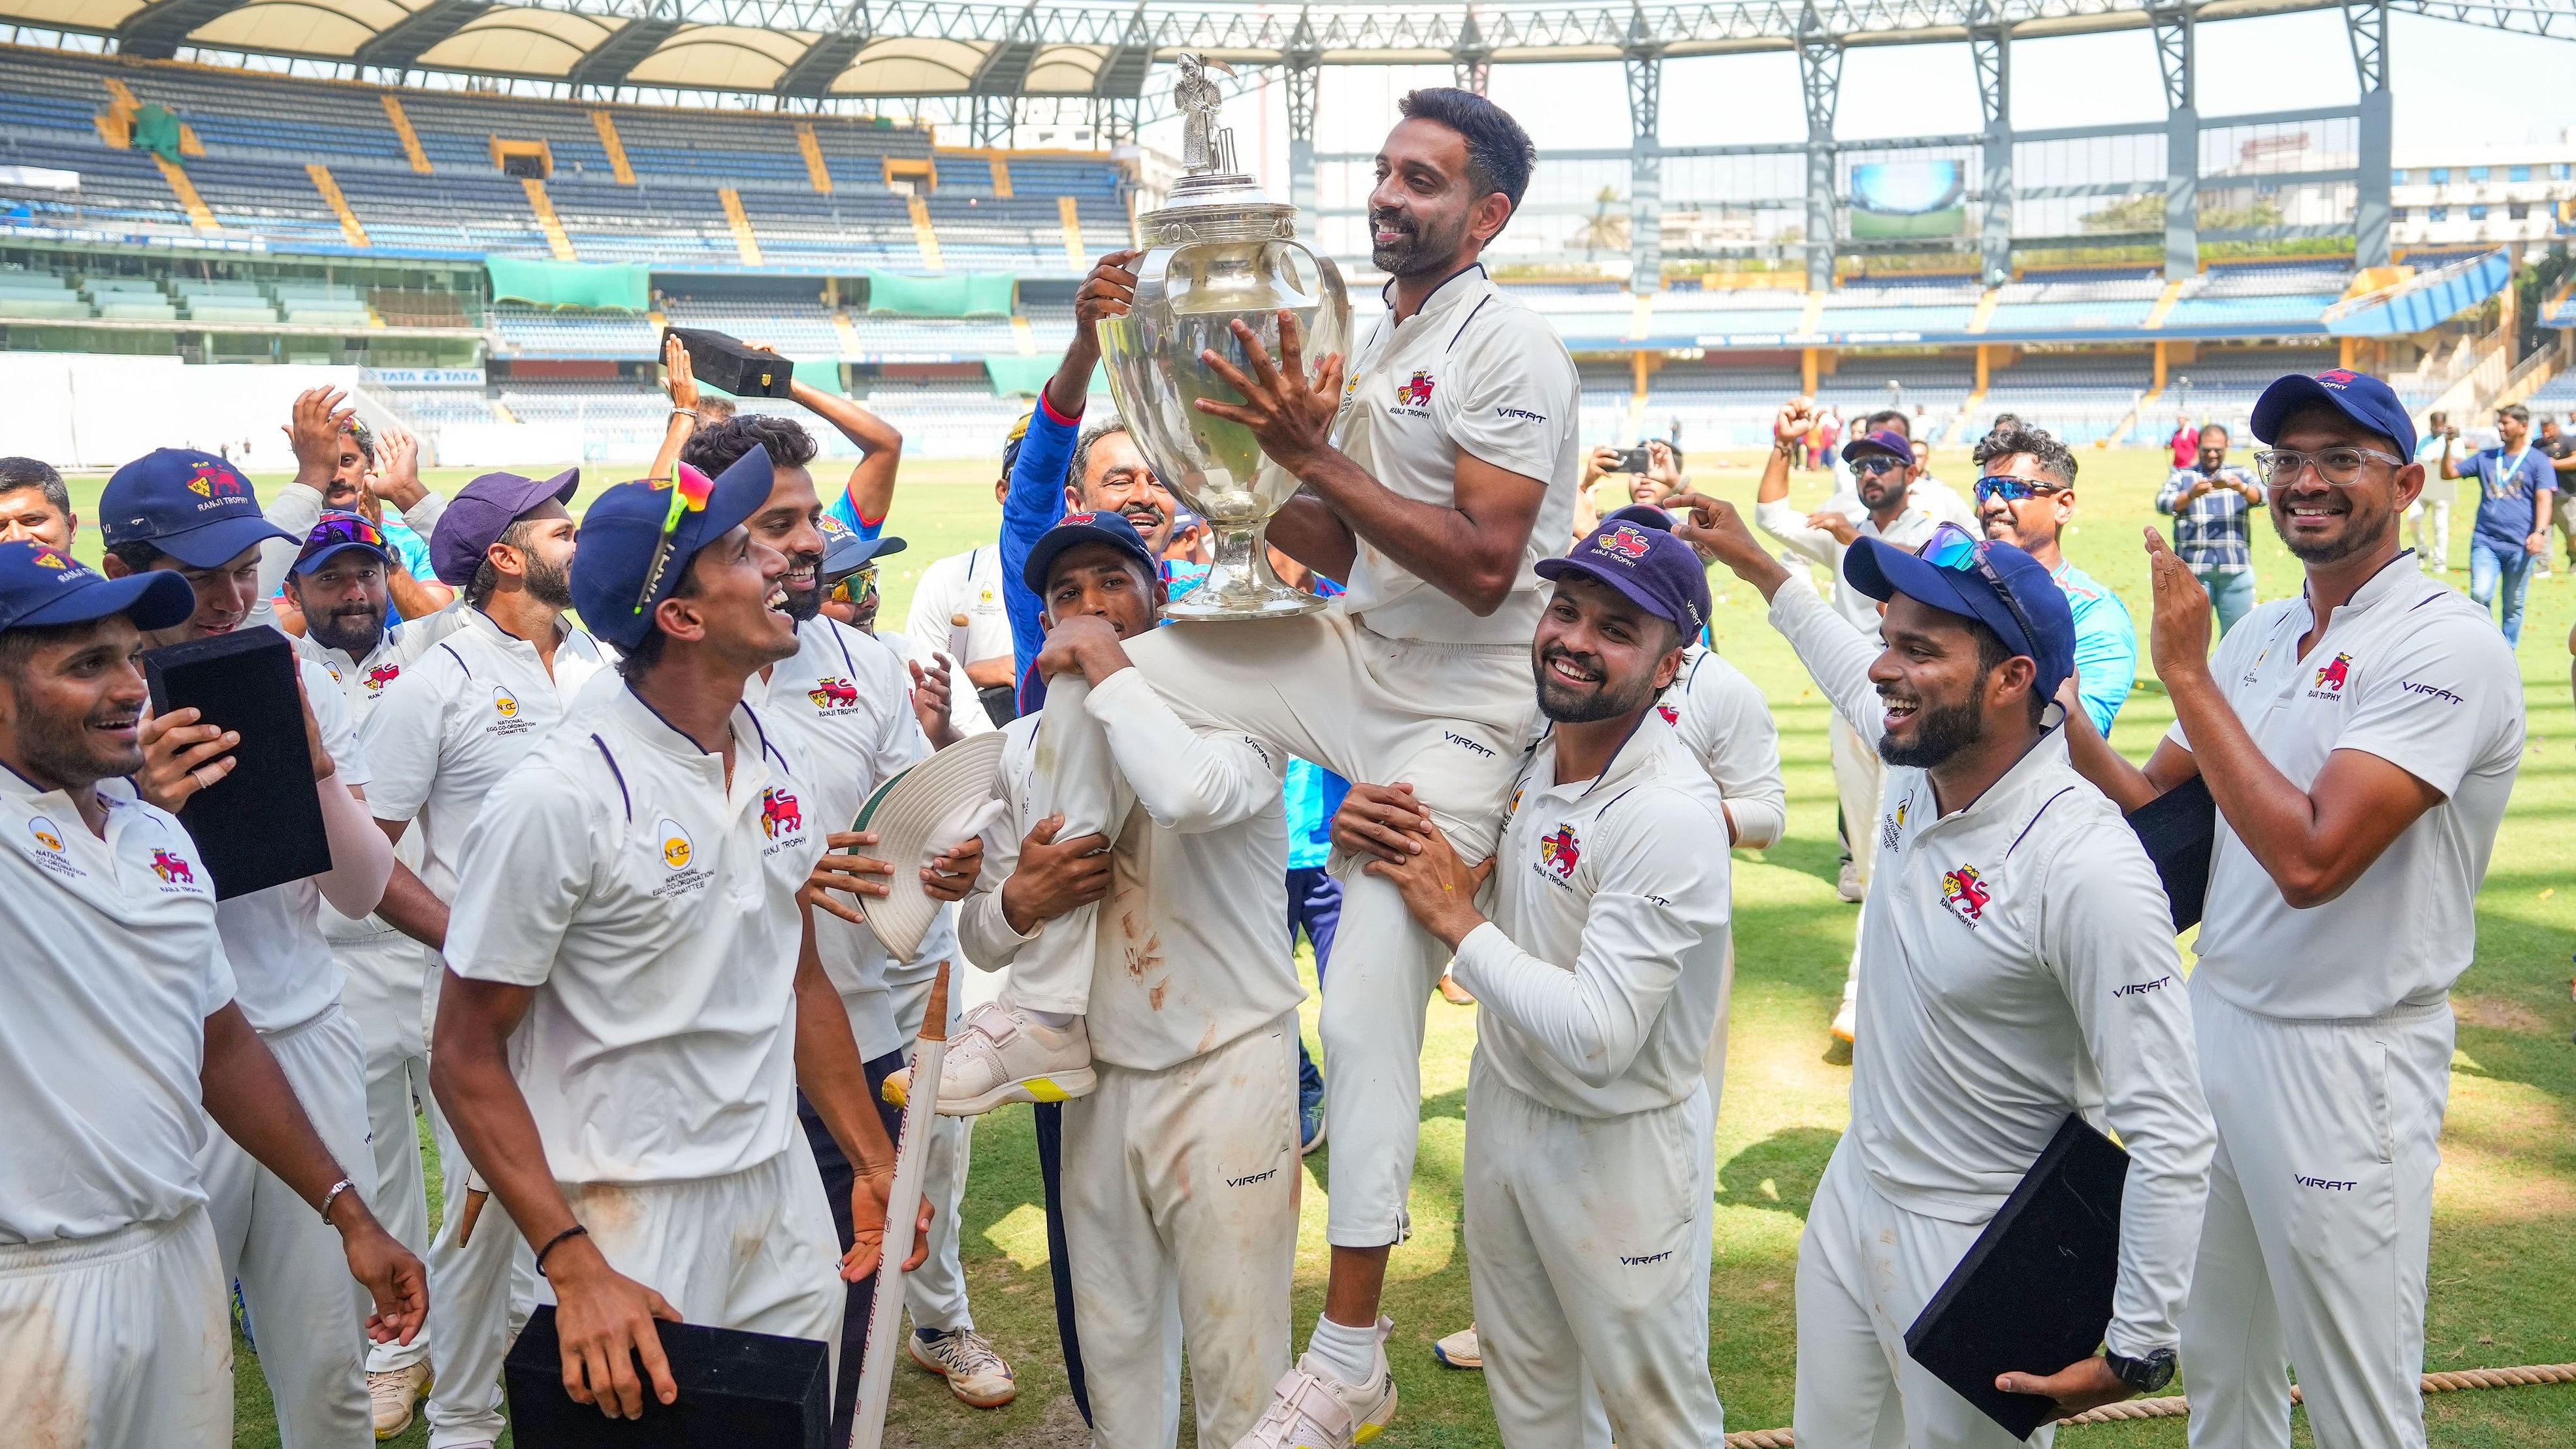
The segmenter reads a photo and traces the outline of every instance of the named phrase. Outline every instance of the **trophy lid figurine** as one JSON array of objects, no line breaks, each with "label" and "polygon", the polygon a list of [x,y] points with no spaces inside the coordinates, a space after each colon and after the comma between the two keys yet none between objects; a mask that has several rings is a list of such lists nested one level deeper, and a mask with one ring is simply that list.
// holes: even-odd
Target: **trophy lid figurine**
[{"label": "trophy lid figurine", "polygon": [[1298,480],[1265,458],[1249,428],[1198,411],[1195,400],[1244,401],[1201,362],[1209,349],[1241,369],[1247,358],[1230,325],[1240,319],[1275,358],[1280,350],[1280,311],[1294,315],[1309,359],[1347,351],[1351,328],[1348,298],[1336,265],[1296,240],[1295,207],[1270,200],[1251,177],[1235,170],[1232,132],[1215,124],[1221,93],[1207,70],[1232,71],[1222,61],[1183,53],[1173,99],[1183,118],[1183,177],[1174,184],[1165,205],[1138,218],[1145,255],[1132,265],[1137,279],[1128,315],[1100,321],[1098,331],[1113,400],[1137,444],[1167,486],[1211,525],[1214,560],[1202,586],[1167,607],[1166,618],[1189,621],[1279,618],[1316,611],[1323,601],[1280,581],[1267,559],[1266,522],[1298,491]]}]

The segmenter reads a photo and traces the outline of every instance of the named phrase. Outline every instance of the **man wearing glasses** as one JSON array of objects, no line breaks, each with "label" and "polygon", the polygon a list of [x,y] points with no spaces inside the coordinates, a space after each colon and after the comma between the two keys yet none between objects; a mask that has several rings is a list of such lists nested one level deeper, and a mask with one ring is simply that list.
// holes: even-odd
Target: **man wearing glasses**
[{"label": "man wearing glasses", "polygon": [[[2154,502],[2158,512],[2174,517],[2174,549],[2210,593],[2221,636],[2255,605],[2256,585],[2251,558],[2250,517],[2267,501],[2263,487],[2248,469],[2225,462],[2231,438],[2226,428],[2214,422],[2201,428],[2194,464],[2176,469],[2161,487]],[[2447,516],[2444,512],[2441,525],[2447,538]]]},{"label": "man wearing glasses", "polygon": [[2195,1288],[2184,1323],[2194,1444],[2286,1449],[2292,1440],[2283,1377],[2293,1367],[2320,1445],[2423,1446],[2420,1392],[2431,1198],[2455,1032],[2447,990],[2476,953],[2475,897],[2519,766],[2524,730],[2521,683],[2511,653],[2478,606],[2430,578],[2400,545],[2399,517],[2425,485],[2412,419],[2384,382],[2339,369],[2275,381],[2251,414],[2275,529],[2306,570],[2302,594],[2259,607],[2209,656],[2206,594],[2155,532],[2145,534],[2156,596],[2150,647],[2178,719],[2142,772],[2077,725],[2070,734],[2077,768],[2128,811],[2199,775],[2217,802],[2216,838],[2190,990],[2203,1083],[2219,1133]]},{"label": "man wearing glasses", "polygon": [[2181,991],[2167,899],[2144,849],[2110,802],[2078,776],[2050,705],[2072,670],[2076,631],[2069,604],[2042,564],[2016,547],[1941,524],[1918,553],[1863,539],[1844,558],[1843,583],[1886,604],[1883,647],[1851,635],[1805,582],[1766,553],[1727,503],[1686,496],[1691,517],[1675,531],[1767,596],[1770,623],[1787,637],[1824,695],[1889,764],[1884,795],[1869,817],[1885,867],[1861,917],[1862,1017],[1871,1047],[1855,1059],[1851,1121],[1820,1181],[1799,1248],[1796,1439],[1802,1449],[1859,1449],[1876,1443],[2002,1448],[2010,1437],[1906,1354],[1903,1336],[2071,1112],[2117,1134],[2132,1156],[2120,1218],[2120,1263],[2104,1354],[2001,1375],[1999,1389],[2051,1397],[2066,1415],[2163,1387],[2173,1378],[2214,1137],[2193,1061],[2192,1007]]},{"label": "man wearing glasses", "polygon": [[2108,589],[2066,561],[2059,547],[2060,532],[2074,517],[2076,460],[2063,443],[2044,430],[2017,428],[1988,434],[1973,451],[1981,474],[1975,486],[1983,534],[2019,546],[2044,568],[2067,599],[2073,616],[2075,677],[2083,710],[2096,730],[2106,735],[2133,685],[2138,651],[2136,632],[2125,605]]},{"label": "man wearing glasses", "polygon": [[[1774,443],[1757,490],[1754,522],[1789,550],[1833,570],[1832,610],[1865,639],[1877,639],[1880,625],[1879,602],[1853,587],[1842,572],[1843,553],[1859,538],[1876,538],[1909,551],[1927,540],[1939,521],[1913,503],[1909,493],[1918,473],[1909,439],[1889,429],[1851,439],[1842,452],[1853,468],[1860,517],[1829,510],[1801,516],[1787,501],[1790,463],[1798,442],[1811,426],[1813,403],[1798,397],[1784,404],[1774,423]],[[1874,842],[1866,823],[1874,817],[1883,777],[1880,758],[1856,729],[1838,718],[1830,727],[1830,750],[1846,856],[1837,885],[1842,899],[1856,904],[1866,895],[1873,872]],[[1831,1033],[1836,1042],[1848,1045],[1854,1037],[1859,957],[1856,951]]]}]

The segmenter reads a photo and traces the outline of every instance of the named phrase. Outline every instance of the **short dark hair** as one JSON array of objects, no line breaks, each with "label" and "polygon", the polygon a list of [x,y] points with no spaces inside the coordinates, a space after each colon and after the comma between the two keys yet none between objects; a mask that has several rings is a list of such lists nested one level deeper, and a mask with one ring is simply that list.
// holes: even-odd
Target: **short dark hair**
[{"label": "short dark hair", "polygon": [[2520,403],[2514,403],[2497,407],[2496,412],[2499,417],[2507,417],[2528,425],[2531,416],[2528,407]]},{"label": "short dark hair", "polygon": [[[1981,681],[2016,654],[1992,627],[1974,617],[1963,617],[1962,621],[1974,640],[1978,654],[1978,674]],[[2035,726],[2043,723],[2049,699],[2037,690],[2035,674],[2033,684],[2027,695],[2030,722]]]},{"label": "short dark hair", "polygon": [[1997,413],[1989,432],[2000,432],[2020,428],[2022,421],[2017,414],[2009,412]]},{"label": "short dark hair", "polygon": [[1868,415],[1864,421],[1864,429],[1877,432],[1882,424],[1894,424],[1910,441],[1912,437],[1910,418],[1899,409],[1881,409]]},{"label": "short dark hair", "polygon": [[[499,586],[500,576],[490,558],[488,550],[478,561],[475,570],[463,591],[464,601],[471,607],[482,608]],[[507,545],[525,552],[533,525],[533,520],[523,517],[511,522],[495,539],[495,543]]]},{"label": "short dark hair", "polygon": [[[621,677],[631,681],[649,672],[659,664],[667,648],[668,636],[648,618],[647,632],[632,648],[622,652],[617,665]],[[699,591],[693,565],[696,561],[693,556],[690,567],[684,568],[675,587],[665,598],[693,598]]]},{"label": "short dark hair", "polygon": [[681,460],[712,476],[720,473],[756,448],[766,451],[774,468],[804,467],[819,455],[819,444],[799,422],[789,417],[760,414],[738,414],[696,431],[681,450]]},{"label": "short dark hair", "polygon": [[68,488],[56,469],[43,461],[26,457],[0,457],[0,494],[34,488],[39,490],[51,506],[68,518],[72,515]]},{"label": "short dark hair", "polygon": [[1084,485],[1088,462],[1094,447],[1102,440],[1110,436],[1128,434],[1128,425],[1121,419],[1112,419],[1085,428],[1079,435],[1069,461],[1065,482],[1066,486],[1078,494]]},{"label": "short dark hair", "polygon": [[108,546],[105,551],[122,561],[131,572],[140,573],[154,569],[165,555],[153,542],[146,540],[132,540]]},{"label": "short dark hair", "polygon": [[2218,438],[2232,442],[2232,433],[2224,424],[2213,422],[2203,426],[2198,432],[2198,440],[2201,446],[2207,446],[2212,435],[2215,434]]},{"label": "short dark hair", "polygon": [[2066,445],[2046,430],[2021,427],[2016,418],[2014,427],[1997,429],[1978,442],[1971,455],[1981,471],[1990,461],[2016,455],[2032,456],[2041,471],[2069,488],[2075,484],[2078,468],[2076,457]]},{"label": "short dark hair", "polygon": [[1483,96],[1463,89],[1434,87],[1409,91],[1398,104],[1404,118],[1429,120],[1460,133],[1466,144],[1468,180],[1479,196],[1493,192],[1504,194],[1515,213],[1526,191],[1537,158],[1535,147],[1525,129],[1508,113]]}]

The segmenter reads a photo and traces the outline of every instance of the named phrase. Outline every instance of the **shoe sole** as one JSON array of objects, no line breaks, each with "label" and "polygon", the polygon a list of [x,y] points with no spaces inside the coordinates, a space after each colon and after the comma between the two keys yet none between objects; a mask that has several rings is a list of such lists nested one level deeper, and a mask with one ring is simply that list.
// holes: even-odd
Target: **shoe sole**
[{"label": "shoe sole", "polygon": [[1392,1422],[1398,1408],[1398,1394],[1395,1386],[1390,1378],[1388,1396],[1382,1408],[1355,1426],[1352,1442],[1354,1446],[1370,1442]]},{"label": "shoe sole", "polygon": [[1454,1370],[1469,1371],[1481,1371],[1483,1367],[1481,1356],[1472,1359],[1454,1358],[1437,1343],[1431,1347],[1436,1360],[1446,1367]]},{"label": "shoe sole", "polygon": [[936,1109],[939,1115],[963,1117],[980,1115],[1008,1103],[1057,1103],[1090,1094],[1096,1088],[1096,1074],[1092,1068],[1085,1067],[1076,1070],[1022,1079],[1001,1085],[975,1097],[966,1099],[941,1098]]},{"label": "shoe sole", "polygon": [[907,1336],[907,1358],[923,1371],[943,1378],[953,1396],[967,1405],[981,1409],[997,1408],[1012,1402],[1016,1396],[1016,1386],[997,1397],[979,1398],[965,1391],[943,1366],[925,1356],[917,1336]]},{"label": "shoe sole", "polygon": [[1319,1114],[1316,1130],[1312,1138],[1300,1147],[1300,1157],[1310,1155],[1325,1145],[1327,1126],[1325,1119]]}]

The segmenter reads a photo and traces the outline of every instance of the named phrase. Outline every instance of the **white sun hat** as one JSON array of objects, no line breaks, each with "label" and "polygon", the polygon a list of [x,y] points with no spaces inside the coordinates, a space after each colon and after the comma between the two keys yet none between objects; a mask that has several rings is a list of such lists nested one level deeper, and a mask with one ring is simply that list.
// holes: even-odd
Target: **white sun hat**
[{"label": "white sun hat", "polygon": [[1003,814],[999,768],[1006,734],[993,731],[968,737],[887,780],[865,801],[850,829],[877,833],[876,846],[857,848],[894,864],[888,896],[862,900],[863,910],[874,933],[896,963],[915,956],[942,904],[925,892],[919,874],[940,851],[982,831]]}]

